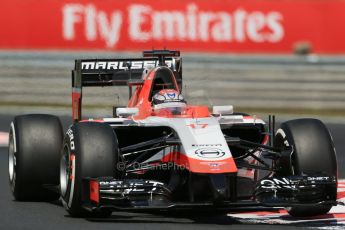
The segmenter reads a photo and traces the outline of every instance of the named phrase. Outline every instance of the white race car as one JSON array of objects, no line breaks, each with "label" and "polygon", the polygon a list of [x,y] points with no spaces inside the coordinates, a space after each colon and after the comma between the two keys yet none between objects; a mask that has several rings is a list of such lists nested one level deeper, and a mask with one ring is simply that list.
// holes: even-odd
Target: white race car
[{"label": "white race car", "polygon": [[[64,135],[58,118],[51,115],[40,115],[36,114],[17,116],[11,124],[9,148],[9,178],[13,194],[16,200],[54,200],[60,197],[68,213],[73,216],[97,215],[106,216],[117,210],[188,209],[210,209],[227,210],[239,207],[285,207],[292,216],[309,216],[327,213],[336,202],[337,188],[337,164],[335,150],[330,133],[321,121],[313,119],[301,119],[284,122],[276,132],[273,117],[267,126],[263,120],[244,114],[233,112],[232,106],[214,106],[210,112],[208,106],[197,106],[188,104],[183,97],[181,90],[182,80],[182,62],[179,51],[155,50],[144,52],[144,57],[131,59],[77,60],[72,75],[72,103],[73,123]],[[81,115],[82,87],[129,86],[130,98],[127,107],[114,108],[114,116],[109,118],[83,120]],[[258,174],[262,171],[268,171],[264,177]]]}]

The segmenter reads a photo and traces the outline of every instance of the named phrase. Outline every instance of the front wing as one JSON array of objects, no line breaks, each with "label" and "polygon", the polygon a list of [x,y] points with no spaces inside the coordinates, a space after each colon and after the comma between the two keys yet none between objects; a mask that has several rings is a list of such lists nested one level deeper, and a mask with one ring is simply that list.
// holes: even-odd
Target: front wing
[{"label": "front wing", "polygon": [[235,199],[219,201],[191,202],[178,202],[172,200],[172,193],[167,185],[161,182],[151,180],[133,179],[118,180],[113,178],[85,178],[83,181],[83,207],[90,211],[98,211],[103,209],[120,210],[139,210],[186,209],[215,209],[224,210],[245,209],[251,207],[280,207],[324,205],[336,205],[336,194],[337,182],[336,178],[327,176],[290,176],[292,177],[269,178],[265,178],[260,181],[254,191],[252,199],[246,200],[241,200]]}]

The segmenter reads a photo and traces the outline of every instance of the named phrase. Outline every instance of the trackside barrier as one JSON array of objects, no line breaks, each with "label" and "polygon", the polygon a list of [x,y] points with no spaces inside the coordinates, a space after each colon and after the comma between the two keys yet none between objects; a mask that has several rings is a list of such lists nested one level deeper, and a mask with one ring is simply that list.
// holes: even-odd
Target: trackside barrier
[{"label": "trackside barrier", "polygon": [[[320,63],[303,62],[300,57],[288,57],[266,56],[261,58],[252,56],[219,55],[215,56],[197,54],[182,54],[184,61],[183,67],[184,79],[183,94],[189,104],[222,105],[233,105],[235,113],[239,111],[239,107],[251,109],[252,113],[256,113],[260,110],[271,114],[273,109],[280,111],[293,113],[318,112],[328,115],[340,115],[344,121],[345,105],[345,60],[337,57],[338,63],[332,58],[320,57]],[[107,53],[106,57],[104,53],[66,52],[62,53],[46,52],[0,52],[0,113],[10,113],[14,114],[25,113],[60,113],[71,114],[71,70],[74,66],[74,59],[81,57],[89,58],[94,57],[102,58],[111,57],[121,57],[125,53]],[[90,110],[109,116],[113,115],[112,106],[121,106],[126,105],[128,98],[128,89],[124,87],[88,87],[83,89],[83,105]],[[135,57],[139,53],[131,53],[128,57]]]}]

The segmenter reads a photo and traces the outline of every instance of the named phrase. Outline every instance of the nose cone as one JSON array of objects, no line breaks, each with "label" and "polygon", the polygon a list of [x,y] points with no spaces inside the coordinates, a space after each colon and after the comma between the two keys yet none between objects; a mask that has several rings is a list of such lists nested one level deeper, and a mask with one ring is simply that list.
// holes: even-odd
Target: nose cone
[{"label": "nose cone", "polygon": [[191,200],[198,201],[212,201],[216,203],[221,203],[225,201],[234,201],[236,198],[236,178],[235,174],[228,173],[224,174],[196,174],[192,173],[189,178]]}]

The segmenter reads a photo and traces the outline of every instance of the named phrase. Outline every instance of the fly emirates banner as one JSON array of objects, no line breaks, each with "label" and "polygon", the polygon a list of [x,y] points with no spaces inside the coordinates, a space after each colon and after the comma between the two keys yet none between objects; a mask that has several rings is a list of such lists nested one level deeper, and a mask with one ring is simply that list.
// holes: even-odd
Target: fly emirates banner
[{"label": "fly emirates banner", "polygon": [[339,0],[200,0],[196,1],[186,0],[104,0],[100,1],[92,0],[2,0],[0,10],[0,49],[45,49],[130,51],[156,48],[179,49],[183,51],[254,53],[291,53],[294,46],[299,43],[309,43],[315,53],[345,53],[345,1]]}]

